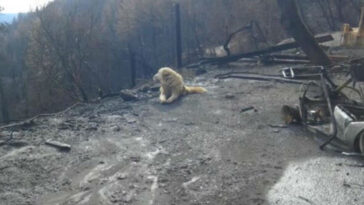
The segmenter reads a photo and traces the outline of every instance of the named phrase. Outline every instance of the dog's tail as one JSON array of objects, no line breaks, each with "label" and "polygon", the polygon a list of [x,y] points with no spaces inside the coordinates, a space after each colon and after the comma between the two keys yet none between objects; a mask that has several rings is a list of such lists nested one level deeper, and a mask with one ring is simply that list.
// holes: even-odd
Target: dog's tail
[{"label": "dog's tail", "polygon": [[192,87],[185,86],[186,95],[187,94],[200,93],[204,93],[208,91],[206,89],[201,87],[197,87],[191,86]]}]

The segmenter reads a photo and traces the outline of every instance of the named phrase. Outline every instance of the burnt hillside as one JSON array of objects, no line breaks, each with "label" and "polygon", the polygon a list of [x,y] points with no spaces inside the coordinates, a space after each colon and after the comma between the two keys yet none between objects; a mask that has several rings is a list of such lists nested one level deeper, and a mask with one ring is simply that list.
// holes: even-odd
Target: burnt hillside
[{"label": "burnt hillside", "polygon": [[[104,95],[114,93],[124,88],[133,87],[135,83],[148,79],[160,66],[175,66],[175,6],[171,1],[163,0],[150,1],[144,0],[112,0],[108,1],[98,0],[56,0],[46,6],[28,14],[22,14],[13,24],[3,25],[0,35],[0,90],[1,122],[17,120],[43,113],[58,111],[76,102],[93,100],[98,97],[100,89]],[[209,53],[212,48],[223,45],[231,34],[243,27],[248,28],[234,36],[230,43],[232,53],[251,51],[272,45],[287,37],[280,24],[280,13],[275,1],[265,0],[253,1],[221,0],[179,1],[181,13],[183,64],[192,63]],[[304,0],[298,1],[304,18],[313,33],[318,33],[340,29],[343,22],[358,24],[360,1],[353,0],[346,2],[339,0],[322,1]]]}]

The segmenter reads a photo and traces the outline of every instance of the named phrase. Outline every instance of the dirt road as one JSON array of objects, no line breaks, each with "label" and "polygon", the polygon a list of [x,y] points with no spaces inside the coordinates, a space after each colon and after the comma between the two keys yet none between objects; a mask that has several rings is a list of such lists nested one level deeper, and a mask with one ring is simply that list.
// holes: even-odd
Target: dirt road
[{"label": "dirt road", "polygon": [[[122,204],[145,205],[171,205],[212,204],[216,205],[267,204],[289,205],[294,204],[364,204],[364,168],[360,167],[361,161],[320,151],[311,134],[298,126],[291,126],[284,128],[273,128],[269,125],[283,124],[280,118],[280,109],[282,104],[295,104],[298,96],[299,87],[295,85],[232,79],[220,80],[212,79],[215,74],[229,71],[227,68],[209,72],[188,82],[191,84],[205,86],[209,93],[198,95],[188,95],[172,105],[160,105],[153,92],[138,102],[124,102],[119,98],[106,99],[99,104],[83,105],[78,106],[64,114],[51,117],[39,118],[26,127],[17,127],[1,131],[0,140],[6,140],[12,135],[12,143],[0,146],[0,205],[40,204],[51,205],[95,205]],[[72,145],[71,152],[62,152],[44,143],[50,139]],[[255,68],[253,72],[277,73],[279,68]],[[257,111],[240,112],[243,108],[254,106]],[[251,69],[245,65],[243,69]]]}]

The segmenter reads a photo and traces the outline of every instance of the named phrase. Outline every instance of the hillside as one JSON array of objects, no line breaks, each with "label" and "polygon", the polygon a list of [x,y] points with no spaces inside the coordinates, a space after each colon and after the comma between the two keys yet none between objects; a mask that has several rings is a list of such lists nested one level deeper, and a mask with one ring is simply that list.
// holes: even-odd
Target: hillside
[{"label": "hillside", "polygon": [[[361,13],[362,0],[274,0],[176,0],[54,0],[44,6],[18,17],[11,23],[1,23],[0,31],[0,205],[208,205],[319,205],[364,204],[363,182],[364,124],[364,74],[364,41],[361,34],[364,29],[364,8]],[[170,104],[160,104],[159,93],[164,91],[169,101],[177,95],[164,84],[162,88],[151,80],[160,67],[171,67],[183,76],[187,85],[204,87],[208,92],[183,96]],[[176,82],[169,82],[174,76],[161,71],[157,77],[163,83],[176,86]],[[179,85],[177,89],[186,94],[189,89]],[[3,14],[3,21],[9,21],[11,15]]]},{"label": "hillside", "polygon": [[[188,80],[188,84],[200,85],[208,88],[208,93],[200,95],[190,95],[171,105],[160,105],[155,92],[139,92],[141,99],[136,102],[123,102],[119,97],[106,99],[97,104],[82,104],[57,115],[38,118],[29,124],[1,131],[0,140],[7,140],[11,136],[10,143],[0,145],[0,185],[0,197],[2,204],[85,204],[89,205],[110,204],[157,204],[161,205],[178,204],[276,204],[280,205],[299,204],[364,204],[361,180],[363,170],[357,160],[343,157],[320,151],[311,134],[301,127],[293,126],[273,128],[269,125],[283,124],[278,114],[282,104],[293,104],[297,101],[299,86],[267,82],[234,79],[220,80],[212,79],[215,74],[234,70],[257,71],[268,74],[278,73],[279,67],[258,67],[247,64],[241,64],[234,68],[209,69],[207,74]],[[56,148],[45,145],[45,140],[54,140],[72,145],[70,152],[60,152]],[[256,112],[239,112],[249,106],[255,106]]]},{"label": "hillside", "polygon": [[[42,113],[59,111],[79,101],[85,102],[97,98],[99,90],[106,94],[114,93],[150,78],[158,68],[165,66],[175,66],[176,52],[176,24],[175,20],[176,4],[169,0],[155,0],[151,1],[139,0],[55,0],[40,9],[21,16],[12,24],[5,26],[0,32],[0,124],[23,119]],[[244,28],[233,37],[229,45],[232,54],[253,51],[269,47],[288,37],[280,22],[280,11],[275,1],[267,0],[256,1],[248,0],[179,0],[179,5],[181,22],[182,62],[185,66],[213,53],[216,47],[222,48],[224,44],[232,33]],[[349,1],[325,0],[314,1],[310,0],[298,1],[303,17],[313,34],[340,30],[343,23],[349,23],[354,26],[358,24],[360,13],[360,0]],[[8,14],[2,16],[8,19]]]}]

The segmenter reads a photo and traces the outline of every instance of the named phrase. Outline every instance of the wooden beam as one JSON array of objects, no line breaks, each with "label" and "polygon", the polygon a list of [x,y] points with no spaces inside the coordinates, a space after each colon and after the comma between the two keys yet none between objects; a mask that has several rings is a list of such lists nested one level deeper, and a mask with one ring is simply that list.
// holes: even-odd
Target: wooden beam
[{"label": "wooden beam", "polygon": [[[279,45],[274,46],[264,49],[256,51],[234,55],[224,57],[210,58],[205,58],[199,63],[202,64],[206,64],[210,63],[215,64],[213,63],[221,64],[236,61],[242,58],[254,57],[255,56],[263,55],[276,52],[295,48],[299,47],[299,44],[296,42],[289,42],[291,43],[286,43]],[[324,36],[319,36],[315,38],[317,42],[325,42],[333,40],[333,37],[330,35],[322,35]]]}]

